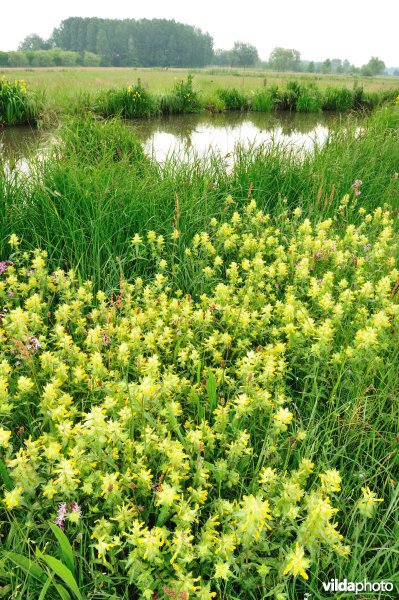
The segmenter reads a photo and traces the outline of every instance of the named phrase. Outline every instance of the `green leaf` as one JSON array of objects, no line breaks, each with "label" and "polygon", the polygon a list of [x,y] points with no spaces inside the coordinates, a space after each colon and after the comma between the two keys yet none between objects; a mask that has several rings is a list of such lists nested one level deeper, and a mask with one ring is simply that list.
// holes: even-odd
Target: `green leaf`
[{"label": "green leaf", "polygon": [[215,410],[217,401],[216,389],[217,387],[216,383],[216,379],[213,373],[210,373],[207,379],[206,384],[206,388],[210,405],[211,413]]},{"label": "green leaf", "polygon": [[83,600],[83,596],[81,594],[77,583],[74,577],[69,569],[59,560],[47,554],[43,554],[40,550],[36,549],[36,555],[40,558],[50,567],[57,576],[61,578],[74,594],[78,600]]},{"label": "green leaf", "polygon": [[71,597],[67,590],[62,586],[62,585],[54,583],[55,587],[59,594],[62,600],[71,600]]},{"label": "green leaf", "polygon": [[73,550],[71,545],[67,537],[61,529],[56,525],[50,522],[50,526],[53,532],[59,543],[61,549],[63,561],[70,571],[75,577],[75,563]]},{"label": "green leaf", "polygon": [[51,573],[46,582],[42,588],[40,595],[38,599],[39,600],[44,600],[48,590],[53,580],[54,576],[53,573],[52,575]]},{"label": "green leaf", "polygon": [[7,467],[6,466],[2,460],[0,458],[0,481],[2,481],[7,491],[11,491],[12,490],[14,486],[12,481],[8,473]]},{"label": "green leaf", "polygon": [[13,562],[27,573],[42,583],[45,584],[47,580],[47,575],[43,569],[39,565],[23,555],[17,553],[11,552],[7,552],[6,558]]}]

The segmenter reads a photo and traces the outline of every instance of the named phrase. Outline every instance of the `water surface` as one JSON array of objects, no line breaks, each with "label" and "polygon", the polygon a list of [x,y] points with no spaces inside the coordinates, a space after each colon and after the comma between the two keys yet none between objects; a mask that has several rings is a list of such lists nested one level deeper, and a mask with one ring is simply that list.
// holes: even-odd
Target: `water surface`
[{"label": "water surface", "polygon": [[[225,156],[231,155],[238,144],[244,147],[255,146],[273,141],[291,145],[301,149],[311,150],[315,142],[323,143],[333,122],[341,117],[334,114],[268,113],[249,113],[232,112],[223,114],[179,115],[126,122],[143,145],[147,154],[162,163],[171,152],[178,152],[181,157],[205,157],[211,149]],[[25,127],[0,129],[0,157],[8,163],[10,167],[16,164],[24,165],[28,156],[47,145],[54,133],[41,132]]]}]

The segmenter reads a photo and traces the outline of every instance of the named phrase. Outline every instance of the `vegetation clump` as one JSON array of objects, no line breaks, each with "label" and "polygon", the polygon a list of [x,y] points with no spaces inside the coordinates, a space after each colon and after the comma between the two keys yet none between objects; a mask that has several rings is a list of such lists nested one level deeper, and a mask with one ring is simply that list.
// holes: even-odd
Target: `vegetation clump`
[{"label": "vegetation clump", "polygon": [[[0,574],[13,588],[29,576],[29,594],[44,584],[74,591],[76,597],[99,593],[127,597],[133,593],[149,599],[171,597],[207,599],[219,596],[249,598],[265,589],[283,600],[293,588],[303,595],[304,585],[330,578],[339,563],[349,560],[351,535],[358,537],[365,519],[372,519],[382,501],[364,479],[350,485],[336,467],[336,451],[317,452],[311,427],[316,419],[333,419],[322,394],[334,390],[330,400],[340,405],[350,386],[378,386],[388,363],[394,359],[399,325],[397,247],[393,232],[394,221],[388,209],[360,210],[363,221],[359,226],[344,223],[359,194],[343,197],[336,219],[304,219],[300,209],[282,211],[275,221],[252,201],[198,232],[184,251],[184,266],[197,278],[198,292],[193,296],[173,287],[173,248],[179,241],[178,219],[169,240],[153,230],[131,236],[131,252],[135,260],[153,261],[156,273],[146,282],[140,277],[128,282],[121,277],[118,295],[111,295],[79,280],[75,269],[48,271],[46,251],[22,252],[17,234],[10,237],[11,255],[1,268],[0,296],[2,306],[0,378],[0,432],[2,527],[7,539],[0,552],[3,563],[20,567]],[[315,385],[321,383],[325,391],[318,396]],[[17,540],[16,530],[28,532]]]},{"label": "vegetation clump", "polygon": [[0,79],[0,125],[17,125],[34,124],[38,121],[39,105],[39,101],[37,95],[27,91],[26,85],[24,80],[19,80],[9,81],[4,74]]},{"label": "vegetation clump", "polygon": [[152,95],[138,82],[136,85],[131,85],[122,89],[114,89],[108,90],[100,95],[95,107],[95,111],[105,116],[119,116],[126,119],[149,117],[156,112],[155,106],[156,102]]}]

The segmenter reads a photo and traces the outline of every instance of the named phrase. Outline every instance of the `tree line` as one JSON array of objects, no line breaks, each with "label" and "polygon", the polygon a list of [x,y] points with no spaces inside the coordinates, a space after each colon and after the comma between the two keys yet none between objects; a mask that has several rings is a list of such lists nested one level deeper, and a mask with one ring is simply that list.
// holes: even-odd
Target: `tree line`
[{"label": "tree line", "polygon": [[[369,76],[382,74],[386,68],[384,62],[377,57],[372,57],[368,63],[359,68],[347,61],[335,58],[319,62],[302,60],[299,50],[275,47],[267,61],[261,61],[256,46],[236,40],[231,50],[218,49],[214,50],[213,38],[196,27],[165,19],[111,19],[71,17],[62,21],[59,27],[55,28],[50,38],[46,40],[34,33],[24,38],[16,52],[0,52],[0,66],[20,67],[61,66],[109,66],[166,67],[203,67],[209,65],[232,67],[258,67],[266,70],[294,72],[358,74]],[[393,75],[399,75],[395,70]]]},{"label": "tree line", "polygon": [[213,52],[213,40],[211,36],[192,26],[165,19],[143,19],[139,20],[127,19],[122,20],[112,19],[72,17],[62,21],[59,27],[55,28],[49,40],[44,40],[35,34],[27,37],[19,46],[19,51],[42,51],[57,48],[63,51],[75,52],[82,56],[86,53],[100,57],[100,66],[185,67],[202,67],[212,62]]}]

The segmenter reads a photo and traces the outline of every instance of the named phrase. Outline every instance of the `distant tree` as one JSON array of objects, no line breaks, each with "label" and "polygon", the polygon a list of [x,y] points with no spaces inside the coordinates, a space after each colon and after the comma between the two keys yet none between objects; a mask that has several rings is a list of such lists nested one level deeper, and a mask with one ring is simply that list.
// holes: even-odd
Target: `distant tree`
[{"label": "distant tree", "polygon": [[255,47],[247,43],[236,41],[231,52],[231,58],[233,66],[242,66],[240,67],[254,66],[259,60],[258,51]]},{"label": "distant tree", "polygon": [[166,19],[143,19],[139,20],[127,19],[126,20],[72,17],[62,21],[59,27],[53,30],[52,39],[53,46],[65,50],[79,52],[83,58],[86,51],[102,56],[102,66],[141,66],[148,67],[157,66],[200,67],[211,63],[213,55],[213,40],[211,36],[194,27]]},{"label": "distant tree", "polygon": [[324,74],[328,74],[332,72],[332,63],[330,59],[328,57],[322,64],[322,71]]},{"label": "distant tree", "polygon": [[61,66],[68,66],[72,67],[77,65],[80,58],[80,57],[79,53],[72,51],[63,51],[61,52],[60,53],[60,60]]},{"label": "distant tree", "polygon": [[216,49],[214,53],[213,60],[213,64],[217,65],[218,66],[230,66],[232,63],[232,59],[231,52],[230,50]]},{"label": "distant tree", "polygon": [[[393,71],[392,75],[396,77],[399,77],[399,68],[395,68]],[[1,56],[0,59],[1,61]]]},{"label": "distant tree", "polygon": [[112,64],[111,55],[111,49],[107,34],[104,28],[100,28],[98,32],[97,37],[97,41],[96,45],[97,49],[97,53],[101,56],[101,64],[104,66],[109,66]]},{"label": "distant tree", "polygon": [[307,68],[307,72],[312,73],[316,72],[315,71],[315,65],[314,61],[310,61],[308,64]]},{"label": "distant tree", "polygon": [[350,68],[350,63],[347,58],[343,62],[342,67],[343,65],[343,71],[346,75],[349,72]]},{"label": "distant tree", "polygon": [[367,64],[361,67],[361,74],[367,76],[371,76],[378,75],[383,73],[385,69],[385,64],[382,60],[377,57],[372,57]]},{"label": "distant tree", "polygon": [[292,49],[285,49],[280,47],[276,47],[271,53],[269,59],[269,66],[271,70],[282,71],[298,71],[300,64],[300,54],[298,50]]},{"label": "distant tree", "polygon": [[31,50],[35,51],[40,50],[47,50],[51,48],[51,43],[45,40],[37,34],[34,33],[27,36],[18,46],[18,50],[27,51]]},{"label": "distant tree", "polygon": [[9,66],[12,67],[24,67],[29,66],[29,60],[25,52],[15,51],[17,52],[10,52],[9,55]]},{"label": "distant tree", "polygon": [[94,53],[87,51],[86,50],[83,54],[83,58],[82,62],[83,66],[88,66],[99,67],[101,63],[101,57]]},{"label": "distant tree", "polygon": [[338,73],[338,69],[341,69],[342,65],[342,60],[338,58],[334,58],[331,60],[332,72],[336,73],[337,71]]},{"label": "distant tree", "polygon": [[52,53],[46,50],[40,50],[32,52],[32,57],[30,61],[31,66],[35,67],[39,67],[54,66],[54,58],[52,55]]},{"label": "distant tree", "polygon": [[9,64],[9,53],[7,52],[0,51],[0,66],[3,67],[8,66]]}]

